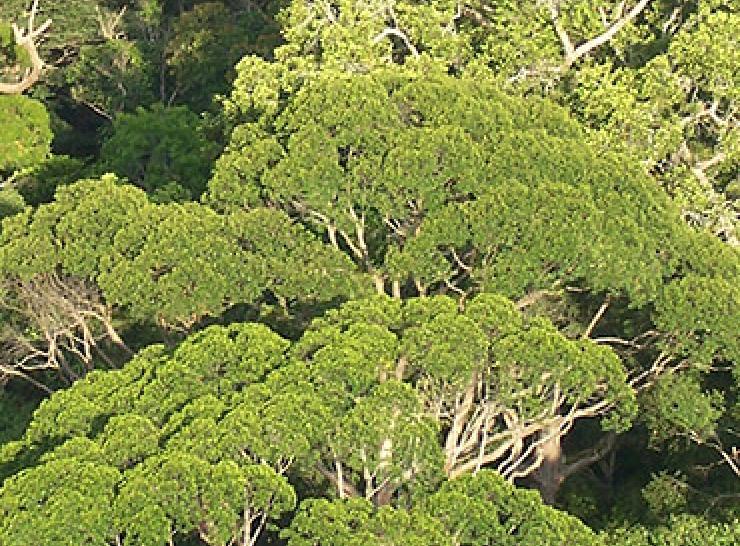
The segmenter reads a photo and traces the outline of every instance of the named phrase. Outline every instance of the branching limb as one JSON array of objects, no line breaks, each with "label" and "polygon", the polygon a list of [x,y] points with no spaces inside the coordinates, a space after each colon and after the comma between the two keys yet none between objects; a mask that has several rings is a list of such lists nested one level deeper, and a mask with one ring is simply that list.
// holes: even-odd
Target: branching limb
[{"label": "branching limb", "polygon": [[576,454],[572,458],[574,462],[562,466],[561,473],[564,479],[583,470],[592,464],[597,462],[602,459],[613,450],[616,444],[616,432],[609,432],[604,436],[592,447]]},{"label": "branching limb", "polygon": [[381,32],[373,38],[372,43],[376,44],[384,39],[389,36],[394,36],[400,38],[411,53],[415,57],[419,57],[419,53],[417,49],[411,42],[406,34],[397,28],[392,28],[388,27]]},{"label": "branching limb", "polygon": [[704,445],[715,450],[727,464],[737,477],[740,477],[740,450],[737,446],[733,446],[727,450],[722,445],[719,440],[706,442],[700,435],[693,431],[689,431],[687,435],[692,441],[698,445]]},{"label": "branching limb", "polygon": [[607,295],[604,301],[599,308],[588,325],[586,329],[583,333],[581,337],[585,339],[589,338],[596,326],[608,309],[611,302],[611,298],[610,295]]},{"label": "branching limb", "polygon": [[96,16],[102,36],[107,40],[113,40],[121,38],[124,36],[123,32],[117,29],[120,23],[127,10],[127,6],[123,6],[117,14],[113,15],[105,16],[98,6],[95,6]]},{"label": "branching limb", "polygon": [[[317,463],[316,468],[322,476],[326,478],[331,484],[338,488],[340,487],[340,484],[338,476],[336,472],[329,469],[320,463]],[[341,498],[354,497],[352,498],[361,497],[361,496],[358,490],[350,483],[346,481],[343,476],[341,487],[341,492],[338,491]]]},{"label": "branching limb", "polygon": [[20,94],[27,90],[39,80],[44,63],[39,54],[36,42],[52,23],[51,19],[47,19],[40,27],[34,29],[35,23],[35,19],[38,9],[38,0],[34,0],[28,18],[28,27],[25,31],[13,23],[12,27],[15,43],[27,51],[32,66],[24,74],[21,81],[13,83],[6,83],[0,82],[0,94]]},{"label": "branching limb", "polygon": [[563,46],[564,54],[563,70],[567,70],[578,60],[592,51],[608,42],[625,26],[632,21],[644,11],[651,0],[639,0],[627,13],[623,13],[623,4],[618,11],[618,16],[615,21],[610,24],[603,33],[583,43],[576,47],[562,25],[560,18],[560,0],[548,0],[548,7],[550,14],[550,19],[554,29]]}]

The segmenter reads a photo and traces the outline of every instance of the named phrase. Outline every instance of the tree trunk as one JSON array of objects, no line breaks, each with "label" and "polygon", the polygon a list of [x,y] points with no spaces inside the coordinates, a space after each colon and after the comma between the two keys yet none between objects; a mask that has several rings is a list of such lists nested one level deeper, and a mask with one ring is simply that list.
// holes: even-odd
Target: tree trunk
[{"label": "tree trunk", "polygon": [[561,443],[561,436],[558,430],[553,430],[547,429],[541,434],[553,436],[538,447],[538,456],[542,457],[542,462],[535,472],[531,475],[541,495],[544,502],[549,505],[553,505],[555,501],[560,488],[564,480],[563,467],[563,453]]},{"label": "tree trunk", "polygon": [[388,483],[379,490],[374,497],[373,502],[376,507],[380,507],[390,505],[396,488],[394,484]]}]

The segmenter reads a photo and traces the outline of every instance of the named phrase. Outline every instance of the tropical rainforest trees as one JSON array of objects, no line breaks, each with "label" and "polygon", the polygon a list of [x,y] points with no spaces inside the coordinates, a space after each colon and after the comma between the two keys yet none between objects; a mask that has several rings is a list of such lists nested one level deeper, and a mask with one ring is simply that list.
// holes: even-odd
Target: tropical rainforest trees
[{"label": "tropical rainforest trees", "polygon": [[263,210],[224,216],[196,204],[152,204],[144,192],[107,175],[102,178],[80,181],[57,190],[55,201],[8,218],[2,225],[0,260],[7,291],[3,307],[10,312],[6,336],[14,362],[4,366],[4,373],[28,376],[26,372],[45,369],[58,370],[65,381],[76,379],[82,372],[66,361],[65,353],[85,369],[91,368],[95,350],[108,365],[112,364],[99,342],[104,339],[128,351],[115,326],[113,307],[126,308],[130,319],[157,323],[173,329],[190,329],[209,316],[216,316],[236,304],[258,303],[266,290],[280,300],[300,297],[304,301],[325,301],[360,290],[352,262],[337,251],[325,247],[310,233],[294,224],[281,212]]},{"label": "tropical rainforest trees", "polygon": [[[728,2],[447,2],[335,3],[287,2],[27,2],[12,0],[0,6],[0,82],[9,86],[34,81],[0,99],[0,280],[0,412],[0,541],[4,544],[217,545],[600,545],[639,546],[738,543],[738,387],[740,379],[740,257],[736,246],[737,112],[736,6]],[[38,71],[27,49],[43,60]]]},{"label": "tropical rainforest trees", "polygon": [[[207,544],[254,544],[267,519],[276,517],[295,505],[295,494],[284,478],[283,451],[275,450],[268,439],[272,421],[269,417],[276,403],[280,410],[304,411],[311,409],[286,393],[279,393],[278,399],[267,399],[261,408],[249,391],[282,361],[286,342],[261,325],[247,325],[203,331],[181,346],[171,358],[161,347],[150,347],[119,371],[90,373],[83,381],[43,403],[29,429],[24,443],[51,448],[31,470],[9,478],[3,489],[1,535],[5,544],[57,541],[74,545],[90,540],[100,543],[119,542],[123,544],[166,544],[195,532]],[[241,410],[253,415],[254,435],[246,438],[243,430],[216,423]],[[22,446],[7,444],[5,451],[16,457]],[[211,436],[219,425],[223,429],[221,440]],[[76,504],[77,519],[67,517]],[[222,350],[215,359],[210,350]]]},{"label": "tropical rainforest trees", "polygon": [[132,114],[120,114],[113,124],[111,135],[101,148],[97,169],[102,172],[114,172],[148,192],[154,200],[165,202],[191,200],[199,197],[204,190],[209,177],[212,160],[216,153],[216,146],[206,140],[199,127],[200,119],[184,106],[166,109],[156,105],[151,111],[141,109]]},{"label": "tropical rainforest trees", "polygon": [[[249,324],[209,328],[189,338],[170,355],[160,347],[148,348],[119,371],[93,372],[72,387],[53,396],[39,408],[22,441],[5,445],[4,457],[30,456],[39,459],[32,469],[8,479],[1,492],[3,543],[16,544],[58,537],[70,544],[92,539],[104,542],[159,544],[196,532],[206,544],[254,544],[268,519],[294,507],[296,495],[283,476],[292,466],[321,478],[325,448],[333,459],[337,476],[341,499],[362,478],[353,474],[360,464],[387,488],[414,479],[438,480],[434,463],[442,451],[435,440],[435,397],[396,378],[378,382],[392,361],[380,360],[374,374],[358,359],[347,360],[348,352],[365,348],[358,336],[372,334],[372,325],[359,323],[346,330],[356,338],[344,347],[335,333],[336,346],[316,348],[316,341],[328,335],[324,329],[309,332],[294,347],[262,325]],[[516,490],[499,475],[484,471],[476,477],[457,480],[428,498],[412,512],[387,509],[373,516],[372,504],[360,497],[348,503],[308,502],[288,533],[289,544],[304,544],[299,537],[319,531],[327,544],[341,544],[342,533],[353,542],[368,533],[396,533],[396,545],[414,528],[420,544],[451,544],[451,533],[490,539],[509,536],[555,544],[567,532],[580,544],[599,544],[595,535],[575,519],[540,505],[535,493]],[[458,316],[451,300],[437,300],[429,306],[406,314],[429,320],[429,310],[447,311],[448,320]],[[479,518],[465,521],[448,510],[462,499]],[[83,525],[60,524],[66,511],[81,502],[75,509]],[[445,370],[443,358],[429,366],[443,377],[466,370]],[[340,531],[323,520],[340,517],[352,530]],[[366,531],[350,521],[378,518]],[[303,352],[316,351],[307,370]],[[389,300],[385,303],[400,316],[401,307]],[[342,366],[335,353],[342,351],[349,366]],[[410,359],[407,374],[412,375],[418,360]],[[28,496],[41,485],[43,496]],[[436,378],[419,376],[424,385]],[[339,458],[345,459],[346,483]],[[369,395],[352,403],[363,390]],[[549,529],[542,536],[539,524]],[[347,512],[339,517],[330,511]],[[378,503],[378,490],[371,497]]]},{"label": "tropical rainforest trees", "polygon": [[31,87],[40,78],[43,62],[38,52],[37,43],[51,24],[51,20],[47,20],[37,27],[35,18],[39,2],[34,2],[24,28],[15,23],[11,25],[0,19],[0,128],[0,175],[40,162],[48,154],[51,137],[48,114],[41,103],[19,95]]},{"label": "tropical rainforest trees", "polygon": [[[452,294],[463,304],[471,294],[493,291],[514,299],[518,307],[550,314],[568,334],[625,349],[624,357],[637,360],[629,385],[640,390],[668,371],[713,365],[681,348],[697,335],[694,319],[682,318],[685,329],[660,314],[693,291],[688,285],[705,282],[718,291],[708,298],[737,307],[737,254],[710,240],[699,241],[681,222],[677,210],[664,193],[619,153],[598,154],[578,127],[553,105],[533,100],[527,105],[540,115],[524,112],[526,102],[502,95],[492,85],[449,76],[379,69],[368,74],[348,74],[327,69],[279,84],[271,96],[266,90],[248,91],[262,70],[280,81],[280,67],[245,60],[233,97],[233,108],[250,120],[234,129],[233,140],[218,164],[205,201],[225,211],[265,204],[281,208],[324,233],[326,243],[346,253],[373,281],[377,292],[400,298]],[[696,244],[713,246],[727,258],[716,271],[710,258],[691,254]],[[737,313],[727,308],[725,325],[710,331],[730,334],[720,345],[735,352],[731,325],[738,321]],[[641,325],[621,322],[629,308],[641,308]],[[560,471],[549,470],[553,484],[562,482]],[[704,356],[733,360],[722,352]],[[684,302],[700,314],[701,304]],[[658,303],[652,312],[644,307],[648,301]],[[561,455],[557,447],[553,459],[558,467]],[[589,456],[597,457],[604,450],[596,448]]]}]

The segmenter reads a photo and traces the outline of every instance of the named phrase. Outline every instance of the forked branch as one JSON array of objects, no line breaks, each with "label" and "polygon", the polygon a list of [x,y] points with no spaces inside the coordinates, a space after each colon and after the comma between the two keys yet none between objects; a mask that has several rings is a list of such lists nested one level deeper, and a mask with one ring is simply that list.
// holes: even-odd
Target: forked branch
[{"label": "forked branch", "polygon": [[47,19],[41,26],[35,29],[35,18],[38,11],[38,0],[34,0],[28,18],[27,29],[21,29],[17,24],[13,23],[12,26],[14,38],[16,45],[24,49],[28,54],[31,63],[31,67],[21,70],[22,74],[20,81],[9,83],[0,82],[0,94],[20,94],[24,92],[37,82],[41,74],[44,64],[38,52],[37,45],[37,41],[41,36],[50,26],[52,22],[51,19]]},{"label": "forked branch", "polygon": [[610,25],[606,22],[604,14],[602,13],[606,29],[599,35],[590,39],[579,45],[575,46],[560,20],[560,0],[548,0],[550,19],[563,47],[565,55],[563,66],[564,71],[569,69],[575,62],[595,49],[608,42],[625,26],[641,14],[649,4],[650,0],[640,0],[628,11],[624,14],[624,3],[620,3],[616,19]]}]

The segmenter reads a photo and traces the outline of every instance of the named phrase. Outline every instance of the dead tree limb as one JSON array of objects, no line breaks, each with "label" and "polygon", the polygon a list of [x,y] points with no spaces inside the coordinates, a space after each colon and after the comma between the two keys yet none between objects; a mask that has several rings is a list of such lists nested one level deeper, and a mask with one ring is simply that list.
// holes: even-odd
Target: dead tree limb
[{"label": "dead tree limb", "polygon": [[39,54],[37,47],[37,41],[41,36],[50,26],[52,22],[51,19],[47,19],[41,26],[35,29],[35,20],[38,10],[38,0],[34,0],[28,18],[26,29],[22,29],[15,23],[12,24],[13,34],[16,45],[24,49],[28,54],[31,63],[31,67],[21,70],[22,75],[20,81],[9,83],[0,82],[0,94],[20,94],[24,92],[37,82],[41,74],[44,64]]}]

